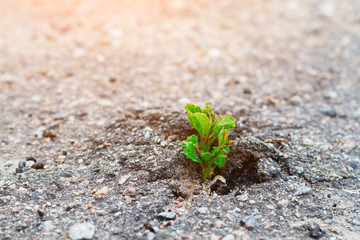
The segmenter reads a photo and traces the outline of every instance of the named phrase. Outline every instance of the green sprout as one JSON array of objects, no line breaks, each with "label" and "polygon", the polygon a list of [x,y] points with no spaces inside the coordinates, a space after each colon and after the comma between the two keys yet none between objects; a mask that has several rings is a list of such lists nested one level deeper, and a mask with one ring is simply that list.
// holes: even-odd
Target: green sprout
[{"label": "green sprout", "polygon": [[[214,171],[216,166],[221,167],[225,162],[225,160],[230,149],[229,147],[233,141],[228,140],[231,131],[231,127],[235,127],[235,122],[233,117],[226,115],[222,116],[217,119],[211,108],[209,103],[206,103],[203,109],[190,103],[185,105],[185,109],[187,112],[188,119],[192,127],[198,131],[200,137],[201,145],[200,147],[198,141],[198,136],[192,135],[182,142],[182,146],[184,147],[184,154],[193,161],[200,163],[202,170],[202,176],[201,181],[205,182],[209,174]],[[218,146],[211,147],[217,138]]]}]

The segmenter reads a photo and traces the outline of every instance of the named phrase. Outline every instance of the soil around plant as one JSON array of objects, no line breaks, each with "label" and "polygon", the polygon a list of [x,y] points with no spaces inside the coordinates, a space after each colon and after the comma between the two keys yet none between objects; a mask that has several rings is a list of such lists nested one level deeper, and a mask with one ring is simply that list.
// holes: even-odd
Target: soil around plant
[{"label": "soil around plant", "polygon": [[[348,0],[340,1],[291,0],[287,1],[183,0],[116,1],[112,0],[77,1],[13,0],[0,3],[0,239],[209,239],[213,240],[282,239],[360,239],[360,23],[360,2]],[[236,126],[229,137],[234,141],[224,166],[215,170],[211,178],[201,185],[200,166],[184,156],[181,142],[196,132],[187,121],[184,105],[189,102],[202,106],[209,101],[217,117],[228,113],[236,119]]]}]

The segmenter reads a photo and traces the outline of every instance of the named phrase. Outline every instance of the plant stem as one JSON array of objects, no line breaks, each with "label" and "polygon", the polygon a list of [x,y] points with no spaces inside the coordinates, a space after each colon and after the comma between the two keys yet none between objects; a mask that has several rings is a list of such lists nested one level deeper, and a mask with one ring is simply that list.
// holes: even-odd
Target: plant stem
[{"label": "plant stem", "polygon": [[202,182],[206,182],[205,181],[208,176],[210,172],[211,166],[207,166],[205,170],[204,172],[203,170],[202,178]]}]

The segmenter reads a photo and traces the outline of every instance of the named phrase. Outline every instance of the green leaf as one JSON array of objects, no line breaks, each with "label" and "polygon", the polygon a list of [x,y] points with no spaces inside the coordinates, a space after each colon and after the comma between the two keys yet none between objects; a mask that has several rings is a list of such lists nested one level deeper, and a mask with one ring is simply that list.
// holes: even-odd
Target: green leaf
[{"label": "green leaf", "polygon": [[221,149],[220,147],[214,147],[212,152],[214,155],[217,151],[218,153],[214,162],[215,165],[219,167],[222,167],[220,166],[224,165],[226,157],[228,156],[226,155],[230,150],[229,148],[225,148]]},{"label": "green leaf", "polygon": [[235,122],[233,117],[226,115],[220,117],[214,122],[213,129],[215,136],[218,136],[220,132],[223,128],[225,129],[229,129],[231,127],[235,127]]},{"label": "green leaf", "polygon": [[226,157],[228,156],[224,155],[218,155],[214,163],[219,167],[223,166],[225,162]]},{"label": "green leaf", "polygon": [[193,118],[194,114],[193,113],[189,111],[188,113],[187,111],[188,120],[192,127],[193,128],[195,128]]},{"label": "green leaf", "polygon": [[198,146],[198,137],[195,135],[191,135],[191,136],[187,138],[187,140],[182,142],[182,146],[185,147],[184,152],[185,155],[192,160],[192,161],[197,162],[203,167],[203,163],[200,158],[197,157],[195,153],[196,146]]},{"label": "green leaf", "polygon": [[211,119],[212,121],[215,120],[215,115],[210,107],[210,104],[208,103],[206,103],[204,109],[202,109],[202,113],[203,113]]},{"label": "green leaf", "polygon": [[222,151],[226,153],[229,153],[230,152],[230,148],[228,147],[225,148],[224,147]]},{"label": "green leaf", "polygon": [[205,152],[201,150],[200,149],[200,154],[201,158],[205,161],[208,162],[214,157],[214,153]]},{"label": "green leaf", "polygon": [[199,113],[191,114],[193,113],[188,113],[188,116],[191,115],[191,122],[190,122],[195,129],[201,134],[208,134],[211,130],[212,123],[210,119],[203,113]]},{"label": "green leaf", "polygon": [[194,113],[198,112],[202,112],[202,110],[199,106],[195,106],[194,104],[189,103],[185,105],[185,110],[188,112]]},{"label": "green leaf", "polygon": [[220,132],[218,136],[219,147],[220,146],[224,146],[227,142],[228,137],[230,133],[230,129],[228,130],[223,128]]}]

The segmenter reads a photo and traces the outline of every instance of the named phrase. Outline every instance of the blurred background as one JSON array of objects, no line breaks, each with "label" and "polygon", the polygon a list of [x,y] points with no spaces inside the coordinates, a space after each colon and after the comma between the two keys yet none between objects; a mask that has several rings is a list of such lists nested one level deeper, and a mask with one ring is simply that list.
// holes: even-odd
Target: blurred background
[{"label": "blurred background", "polygon": [[202,104],[206,101],[229,108],[234,112],[249,111],[260,111],[271,106],[295,107],[301,105],[313,110],[317,108],[316,101],[325,97],[335,100],[341,92],[359,88],[360,22],[360,1],[270,0],[216,0],[212,1],[198,0],[68,0],[60,1],[38,0],[5,0],[0,2],[0,107],[3,124],[10,124],[19,111],[23,114],[50,114],[63,113],[84,116],[92,123],[96,121],[105,122],[105,115],[113,116],[128,109],[145,108],[152,106],[181,108],[187,102]]},{"label": "blurred background", "polygon": [[[356,1],[323,1],[275,0],[259,1],[245,0],[241,1],[229,0],[214,1],[196,0],[134,0],[93,0],[59,1],[37,0],[0,1],[0,36],[0,65],[1,79],[26,79],[24,88],[36,88],[38,93],[59,95],[65,89],[72,92],[73,101],[93,95],[116,102],[116,98],[146,98],[154,100],[162,97],[175,99],[201,98],[219,100],[232,93],[232,102],[244,101],[242,95],[260,91],[262,96],[272,97],[280,92],[283,99],[295,96],[310,98],[306,93],[329,87],[328,82],[334,87],[339,79],[356,70],[358,62],[346,61],[353,53],[359,54],[358,26],[360,19],[357,9],[360,3]],[[347,87],[353,87],[350,80]],[[95,90],[90,88],[95,84]]]}]

